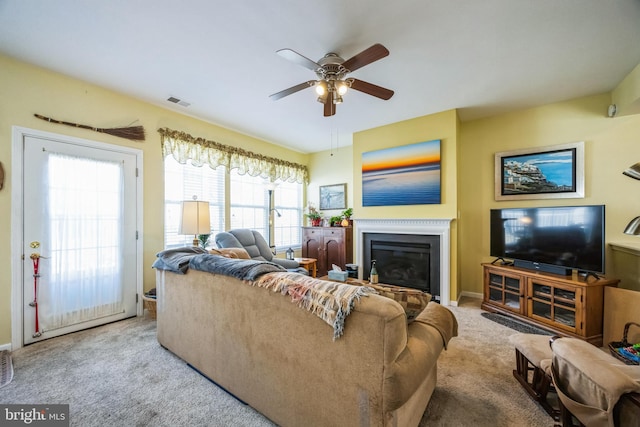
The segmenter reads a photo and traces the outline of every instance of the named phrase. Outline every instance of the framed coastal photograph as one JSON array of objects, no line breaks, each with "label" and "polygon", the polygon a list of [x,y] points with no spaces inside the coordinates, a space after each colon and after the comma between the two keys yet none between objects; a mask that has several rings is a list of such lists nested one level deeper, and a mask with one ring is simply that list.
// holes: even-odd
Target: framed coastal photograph
[{"label": "framed coastal photograph", "polygon": [[566,144],[505,152],[495,153],[495,200],[542,199],[567,198],[584,198],[584,141]]},{"label": "framed coastal photograph", "polygon": [[319,201],[320,199],[319,208],[321,210],[325,210],[346,209],[346,182],[341,184],[337,184],[322,186],[319,187]]},{"label": "framed coastal photograph", "polygon": [[441,204],[441,161],[440,140],[433,140],[423,142],[362,153],[362,206],[385,206],[406,205]]}]

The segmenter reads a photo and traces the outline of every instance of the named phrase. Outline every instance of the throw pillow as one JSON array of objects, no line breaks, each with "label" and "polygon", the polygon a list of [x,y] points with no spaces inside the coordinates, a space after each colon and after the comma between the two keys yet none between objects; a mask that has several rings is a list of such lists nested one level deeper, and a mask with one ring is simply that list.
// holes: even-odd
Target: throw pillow
[{"label": "throw pillow", "polygon": [[222,248],[218,249],[210,249],[209,252],[211,254],[220,255],[228,258],[241,259],[250,259],[248,252],[243,248]]},{"label": "throw pillow", "polygon": [[418,314],[423,311],[431,299],[431,294],[415,289],[391,285],[371,284],[365,283],[364,286],[372,287],[382,296],[392,299],[399,303],[402,306],[406,313],[408,322],[413,321]]}]

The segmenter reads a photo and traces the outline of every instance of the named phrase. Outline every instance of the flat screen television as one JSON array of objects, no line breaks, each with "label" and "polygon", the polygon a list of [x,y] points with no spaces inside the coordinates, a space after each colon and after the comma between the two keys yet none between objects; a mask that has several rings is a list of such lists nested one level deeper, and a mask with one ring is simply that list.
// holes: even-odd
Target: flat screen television
[{"label": "flat screen television", "polygon": [[566,275],[570,275],[574,269],[582,273],[604,273],[605,231],[605,205],[586,205],[580,206],[491,209],[490,228],[491,238],[490,255],[499,259],[512,259],[515,266]]}]

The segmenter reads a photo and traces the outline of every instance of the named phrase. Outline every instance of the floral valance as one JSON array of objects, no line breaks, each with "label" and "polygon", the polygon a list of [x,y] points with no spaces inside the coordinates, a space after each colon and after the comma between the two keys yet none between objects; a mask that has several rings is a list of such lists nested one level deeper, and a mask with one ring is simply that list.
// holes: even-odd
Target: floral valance
[{"label": "floral valance", "polygon": [[213,168],[223,165],[230,170],[237,169],[240,175],[248,174],[252,176],[257,176],[274,181],[279,181],[297,182],[302,184],[308,182],[308,168],[303,165],[251,152],[240,148],[229,146],[213,141],[194,137],[184,132],[163,128],[157,129],[161,136],[163,158],[171,154],[177,162],[183,164],[190,160],[194,165],[199,166],[206,164]]}]

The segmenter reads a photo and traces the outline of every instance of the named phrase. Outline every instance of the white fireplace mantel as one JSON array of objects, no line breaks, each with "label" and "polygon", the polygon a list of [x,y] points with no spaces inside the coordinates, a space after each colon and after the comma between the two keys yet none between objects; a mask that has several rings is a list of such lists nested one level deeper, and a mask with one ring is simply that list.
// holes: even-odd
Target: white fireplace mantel
[{"label": "white fireplace mantel", "polygon": [[[363,264],[363,241],[365,233],[387,233],[406,234],[429,235],[440,236],[440,303],[443,305],[450,305],[450,231],[452,219],[446,218],[444,219],[354,219],[354,228],[356,244],[356,257],[357,263],[361,268]],[[362,270],[358,273],[361,274]]]}]

